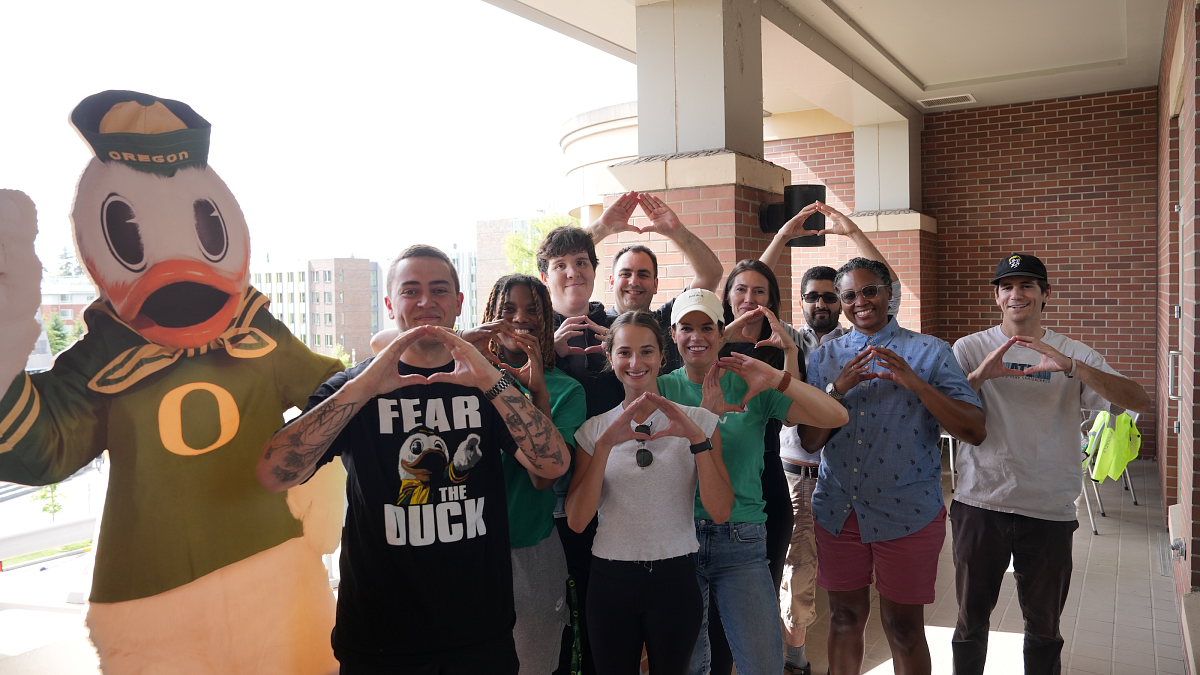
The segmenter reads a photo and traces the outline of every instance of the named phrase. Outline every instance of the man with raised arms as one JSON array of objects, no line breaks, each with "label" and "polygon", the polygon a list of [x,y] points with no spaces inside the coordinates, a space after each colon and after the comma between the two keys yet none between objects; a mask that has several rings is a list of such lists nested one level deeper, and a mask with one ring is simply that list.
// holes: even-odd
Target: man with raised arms
[{"label": "man with raised arms", "polygon": [[347,470],[347,512],[342,538],[341,581],[332,647],[344,673],[469,673],[485,662],[491,672],[519,672],[512,634],[514,619],[511,564],[501,451],[511,455],[534,476],[554,480],[565,472],[571,460],[561,435],[544,415],[474,347],[450,331],[463,300],[454,266],[441,250],[419,244],[403,251],[388,268],[386,305],[400,333],[378,356],[332,378],[311,396],[305,412],[271,438],[258,465],[259,481],[270,490],[284,490],[307,479],[320,465],[340,455]]},{"label": "man with raised arms", "polygon": [[1075,502],[1080,492],[1080,410],[1107,410],[1111,405],[1137,412],[1148,412],[1153,404],[1141,385],[1118,374],[1095,349],[1042,326],[1043,309],[1053,295],[1044,263],[1035,256],[1016,253],[999,261],[993,280],[995,301],[1002,315],[1001,325],[958,339],[953,350],[973,389],[978,391],[986,417],[986,439],[981,443],[960,443],[957,456],[958,482],[950,512],[959,614],[952,642],[954,670],[959,675],[981,675],[984,671],[991,614],[1011,558],[1025,627],[1024,662],[1026,675],[1060,673],[1063,639],[1058,629],[1072,575],[1072,534],[1078,527]]}]

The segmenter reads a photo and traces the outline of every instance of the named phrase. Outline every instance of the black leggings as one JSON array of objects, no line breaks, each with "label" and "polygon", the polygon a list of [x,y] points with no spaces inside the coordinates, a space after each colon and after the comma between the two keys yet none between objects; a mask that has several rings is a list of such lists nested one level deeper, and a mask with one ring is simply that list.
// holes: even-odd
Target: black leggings
[{"label": "black leggings", "polygon": [[645,643],[650,671],[656,675],[686,675],[701,623],[703,607],[693,559],[689,555],[649,562],[613,561],[593,556],[587,600],[588,624],[597,675],[639,675],[641,651]]}]

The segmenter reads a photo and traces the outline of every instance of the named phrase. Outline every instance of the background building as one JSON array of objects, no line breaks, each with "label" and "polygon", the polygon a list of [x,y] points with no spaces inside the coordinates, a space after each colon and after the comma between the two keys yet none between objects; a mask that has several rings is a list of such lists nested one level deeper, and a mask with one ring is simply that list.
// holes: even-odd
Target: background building
[{"label": "background building", "polygon": [[57,276],[44,274],[41,283],[41,303],[38,314],[47,318],[56,315],[61,319],[68,333],[74,332],[77,323],[83,325],[83,311],[95,300],[97,293],[95,287],[87,276]]},{"label": "background building", "polygon": [[371,356],[370,337],[379,330],[381,302],[380,273],[378,264],[365,259],[337,258],[277,264],[268,263],[253,266],[251,273],[252,285],[271,299],[270,311],[315,352],[333,357],[339,344],[356,362]]},{"label": "background building", "polygon": [[[491,284],[484,290],[480,289],[478,281],[477,255],[476,251],[466,249],[455,242],[447,253],[451,259],[458,273],[460,290],[464,297],[463,307],[456,322],[456,329],[464,329],[473,327],[479,324],[482,314],[481,309],[486,301],[487,293],[490,289]],[[481,301],[479,297],[481,292],[483,296]]]}]

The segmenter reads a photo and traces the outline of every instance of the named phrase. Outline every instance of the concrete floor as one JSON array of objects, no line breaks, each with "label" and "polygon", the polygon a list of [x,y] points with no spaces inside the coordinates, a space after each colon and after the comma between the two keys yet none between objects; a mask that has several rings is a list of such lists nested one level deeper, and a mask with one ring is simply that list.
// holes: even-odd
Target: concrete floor
[{"label": "concrete floor", "polygon": [[[1121,485],[1108,480],[1098,488],[1108,517],[1101,517],[1091,494],[1098,535],[1092,535],[1083,497],[1077,502],[1080,525],[1074,536],[1074,573],[1061,628],[1066,643],[1063,654],[1063,672],[1093,675],[1140,675],[1156,673],[1185,674],[1172,579],[1160,570],[1159,533],[1166,533],[1155,462],[1137,460],[1128,468],[1140,504],[1136,507]],[[939,561],[936,602],[926,608],[926,629],[935,675],[951,675],[950,643],[957,615],[950,525]],[[1022,673],[1023,623],[1011,571],[1003,583],[1000,599],[992,616],[987,671],[988,675]],[[871,675],[893,674],[889,648],[878,615],[878,595],[874,593],[872,616],[868,624],[866,652],[862,672]],[[828,632],[828,605],[826,593],[818,588],[818,619],[810,631],[806,651],[816,673],[824,673],[827,667],[825,637]],[[943,486],[947,504],[953,497],[949,489],[949,467],[943,467]]]},{"label": "concrete floor", "polygon": [[[1083,500],[1079,500],[1080,529],[1075,534],[1075,570],[1061,629],[1065,637],[1064,672],[1100,675],[1184,674],[1172,580],[1160,572],[1159,533],[1165,532],[1155,462],[1136,461],[1129,467],[1140,505],[1135,507],[1119,485],[1108,481],[1100,489],[1108,516],[1096,518],[1099,535],[1091,534]],[[97,661],[83,627],[81,606],[65,604],[66,594],[80,584],[89,562],[86,556],[50,563],[45,571],[29,568],[0,574],[0,675],[81,675],[98,673]],[[926,609],[927,633],[936,674],[950,674],[950,640],[956,616],[950,539],[948,535],[939,563],[937,601]],[[1010,573],[993,617],[987,673],[1021,673],[1022,622]],[[872,675],[893,674],[888,646],[879,621],[876,596],[874,613],[867,629],[867,648],[863,671]],[[818,590],[818,621],[809,631],[808,655],[816,673],[825,673],[828,608],[825,592]],[[947,469],[943,476],[947,500],[951,499]]]}]

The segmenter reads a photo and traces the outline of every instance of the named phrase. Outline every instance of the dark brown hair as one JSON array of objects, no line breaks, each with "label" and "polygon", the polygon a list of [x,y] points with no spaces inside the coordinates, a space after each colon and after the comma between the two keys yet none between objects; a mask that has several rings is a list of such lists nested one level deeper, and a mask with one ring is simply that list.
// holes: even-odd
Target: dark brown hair
[{"label": "dark brown hair", "polygon": [[580,253],[587,253],[594,269],[598,267],[599,263],[594,244],[589,232],[577,226],[561,226],[553,229],[547,234],[539,246],[536,253],[536,260],[538,269],[541,274],[547,274],[550,259]]},{"label": "dark brown hair", "polygon": [[[548,369],[555,365],[553,317],[550,313],[551,302],[547,288],[540,280],[533,276],[522,274],[510,274],[497,280],[493,286],[487,301],[482,319],[484,323],[501,319],[501,309],[510,290],[515,286],[525,286],[530,289],[536,314],[541,325],[536,335],[539,341],[541,351],[543,368]],[[499,346],[493,341],[490,346],[491,351],[498,357],[502,356]]]},{"label": "dark brown hair", "polygon": [[[727,326],[734,318],[733,311],[729,301],[729,296],[737,276],[746,271],[754,271],[763,275],[768,281],[768,300],[766,308],[778,317],[781,303],[781,299],[778,281],[771,268],[757,259],[744,259],[737,263],[726,278],[726,282],[723,290],[722,301]],[[754,347],[748,354],[754,358],[777,368],[782,368],[784,361],[783,351],[773,347]],[[764,319],[758,340],[767,339],[771,334],[770,322]],[[728,356],[732,350],[728,343],[721,348],[721,356]]]},{"label": "dark brown hair", "polygon": [[619,250],[613,259],[613,272],[617,272],[617,261],[625,254],[631,252],[638,252],[646,254],[651,259],[654,279],[657,279],[658,271],[658,263],[656,254],[648,247],[642,244],[630,244]]},{"label": "dark brown hair", "polygon": [[610,325],[604,341],[604,348],[608,357],[605,369],[610,371],[613,347],[613,341],[619,329],[626,327],[640,327],[649,329],[654,334],[661,358],[660,367],[665,360],[665,343],[661,327],[652,313],[644,310],[632,310],[619,315]]}]

